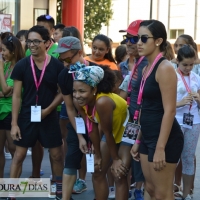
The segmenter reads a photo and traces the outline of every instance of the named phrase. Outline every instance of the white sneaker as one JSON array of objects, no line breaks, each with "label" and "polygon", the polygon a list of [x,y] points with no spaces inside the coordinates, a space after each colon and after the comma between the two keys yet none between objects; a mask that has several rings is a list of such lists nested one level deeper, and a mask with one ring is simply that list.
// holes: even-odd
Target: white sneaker
[{"label": "white sneaker", "polygon": [[185,200],[192,200],[192,198],[189,194],[186,196],[187,197],[183,199]]},{"label": "white sneaker", "polygon": [[109,189],[109,193],[108,198],[111,199],[115,199],[115,188],[114,187],[110,187]]},{"label": "white sneaker", "polygon": [[32,155],[31,149],[30,151],[28,148],[27,152],[26,156],[27,154],[27,156]]},{"label": "white sneaker", "polygon": [[4,151],[5,159],[9,160],[7,159],[12,159],[12,157],[10,153],[8,152],[9,153],[5,152]]}]

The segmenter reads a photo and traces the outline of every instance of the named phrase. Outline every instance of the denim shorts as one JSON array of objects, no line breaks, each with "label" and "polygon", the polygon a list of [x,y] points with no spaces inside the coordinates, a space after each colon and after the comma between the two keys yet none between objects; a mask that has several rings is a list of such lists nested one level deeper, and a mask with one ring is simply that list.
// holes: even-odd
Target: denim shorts
[{"label": "denim shorts", "polygon": [[65,103],[63,102],[61,105],[60,118],[61,119],[68,119],[68,117]]}]

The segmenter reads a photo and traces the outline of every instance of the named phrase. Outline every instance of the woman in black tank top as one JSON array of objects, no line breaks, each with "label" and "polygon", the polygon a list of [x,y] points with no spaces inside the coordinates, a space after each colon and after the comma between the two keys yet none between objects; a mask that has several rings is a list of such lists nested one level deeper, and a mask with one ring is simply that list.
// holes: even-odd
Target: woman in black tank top
[{"label": "woman in black tank top", "polygon": [[154,197],[155,199],[170,200],[174,199],[173,192],[173,181],[177,162],[179,161],[183,146],[183,135],[179,125],[175,118],[176,110],[176,95],[177,81],[176,74],[170,63],[162,56],[161,52],[165,50],[167,34],[164,25],[160,22],[156,20],[148,20],[141,22],[138,34],[138,51],[140,56],[145,56],[148,60],[148,65],[144,70],[143,75],[145,81],[140,85],[144,84],[142,95],[141,113],[140,117],[141,131],[136,140],[141,140],[141,144],[135,143],[131,152],[134,159],[138,160],[138,149],[139,149],[142,168],[145,178],[145,188],[151,197]]}]

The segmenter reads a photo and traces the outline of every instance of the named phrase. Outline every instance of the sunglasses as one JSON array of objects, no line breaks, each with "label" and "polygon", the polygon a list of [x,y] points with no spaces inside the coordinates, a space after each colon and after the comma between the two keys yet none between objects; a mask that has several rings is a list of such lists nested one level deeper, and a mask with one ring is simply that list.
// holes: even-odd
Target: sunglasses
[{"label": "sunglasses", "polygon": [[45,40],[41,40],[43,41],[39,40],[35,39],[37,40],[26,40],[26,44],[29,46],[30,46],[32,42],[33,44],[33,45],[37,46],[42,42],[47,42]]},{"label": "sunglasses", "polygon": [[138,42],[138,36],[132,36],[130,37],[126,35],[123,35],[123,41],[124,39],[125,43],[129,43],[127,42],[130,41],[130,43],[135,44]]},{"label": "sunglasses", "polygon": [[62,62],[66,62],[67,64],[71,64],[73,58],[77,55],[79,51],[75,52],[71,57],[69,57],[63,59],[59,57],[58,59]]},{"label": "sunglasses", "polygon": [[7,41],[12,43],[13,41],[13,40],[12,36],[8,36],[7,39]]},{"label": "sunglasses", "polygon": [[138,42],[141,38],[142,43],[146,43],[149,38],[154,38],[156,37],[152,37],[145,35],[138,36],[140,35],[136,36],[129,37],[126,35],[122,36],[124,37],[126,43],[129,41],[133,44],[139,43]]}]

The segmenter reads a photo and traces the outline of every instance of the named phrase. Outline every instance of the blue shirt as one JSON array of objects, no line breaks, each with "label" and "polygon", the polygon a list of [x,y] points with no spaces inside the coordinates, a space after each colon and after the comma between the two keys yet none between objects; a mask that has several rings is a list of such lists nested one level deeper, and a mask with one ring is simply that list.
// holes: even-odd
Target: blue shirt
[{"label": "blue shirt", "polygon": [[125,76],[130,74],[128,65],[129,63],[129,59],[128,59],[125,61],[120,63],[119,65],[121,72],[123,76],[124,78]]}]

